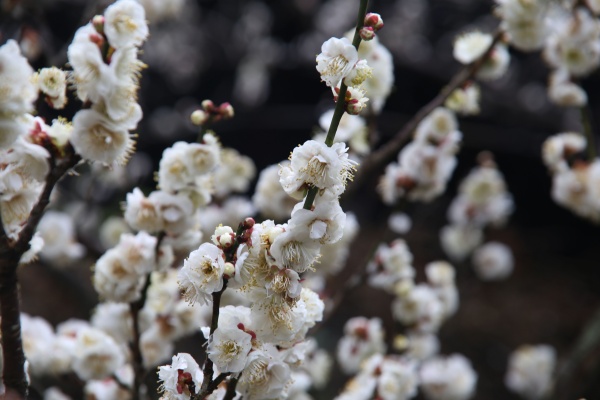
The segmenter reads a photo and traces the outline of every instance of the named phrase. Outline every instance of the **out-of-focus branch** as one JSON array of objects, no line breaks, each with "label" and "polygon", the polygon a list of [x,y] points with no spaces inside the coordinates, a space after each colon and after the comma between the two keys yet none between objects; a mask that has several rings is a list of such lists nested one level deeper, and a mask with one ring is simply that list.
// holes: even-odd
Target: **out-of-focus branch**
[{"label": "out-of-focus branch", "polygon": [[[130,312],[132,320],[133,332],[133,339],[130,344],[130,349],[132,353],[132,361],[134,372],[134,384],[132,390],[132,398],[135,400],[139,400],[141,393],[141,389],[146,372],[144,367],[142,354],[140,344],[141,333],[139,323],[139,315],[145,304],[147,297],[147,293],[151,283],[151,277],[149,273],[145,278],[145,281],[141,293],[140,299],[134,302],[130,303]],[[155,247],[155,262],[157,266],[161,244],[166,234],[163,230],[158,235]]]},{"label": "out-of-focus branch", "polygon": [[580,108],[581,121],[584,133],[587,139],[588,143],[587,142],[588,161],[592,161],[597,157],[596,145],[592,126],[591,115],[589,105],[585,105]]},{"label": "out-of-focus branch", "polygon": [[588,384],[597,378],[600,367],[600,308],[583,329],[581,334],[575,343],[573,350],[563,362],[558,371],[556,378],[554,389],[553,399],[577,398],[585,387],[584,383],[587,379]]},{"label": "out-of-focus branch", "polygon": [[346,193],[354,193],[363,186],[368,178],[392,159],[398,152],[422,120],[428,116],[434,109],[444,104],[447,98],[457,89],[473,78],[478,71],[485,63],[492,52],[495,46],[501,39],[503,35],[503,31],[498,31],[494,36],[493,40],[486,52],[476,61],[460,70],[451,80],[449,84],[443,88],[438,95],[416,113],[390,141],[363,160],[360,167],[355,175],[354,180],[347,188]]}]

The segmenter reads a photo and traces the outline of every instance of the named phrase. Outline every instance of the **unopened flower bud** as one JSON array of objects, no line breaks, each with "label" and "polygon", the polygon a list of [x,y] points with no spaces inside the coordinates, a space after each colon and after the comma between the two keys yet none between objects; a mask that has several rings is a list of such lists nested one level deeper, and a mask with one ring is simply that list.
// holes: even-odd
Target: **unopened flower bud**
[{"label": "unopened flower bud", "polygon": [[226,234],[219,236],[218,239],[220,246],[224,249],[226,249],[232,246],[235,240],[234,235],[232,234]]},{"label": "unopened flower bud", "polygon": [[234,114],[234,109],[230,103],[226,102],[222,103],[219,107],[219,113],[222,117],[226,119],[233,118]]},{"label": "unopened flower bud", "polygon": [[103,15],[97,15],[93,17],[92,22],[93,25],[95,29],[98,33],[102,34],[104,33],[104,29],[105,19]]},{"label": "unopened flower bud", "polygon": [[346,105],[346,110],[348,114],[353,115],[358,115],[364,109],[365,105],[361,103],[357,100],[355,99],[351,99],[353,100],[348,101]]},{"label": "unopened flower bud", "polygon": [[372,40],[375,36],[375,32],[373,28],[369,26],[364,26],[364,27],[360,29],[359,33],[362,40],[367,41],[368,41]]},{"label": "unopened flower bud", "polygon": [[243,221],[243,228],[246,229],[250,229],[255,225],[255,221],[253,218],[249,217]]},{"label": "unopened flower bud", "polygon": [[234,276],[235,274],[235,266],[230,262],[226,262],[224,265],[224,271],[223,276],[227,278],[228,279]]},{"label": "unopened flower bud", "polygon": [[99,34],[92,33],[89,37],[90,41],[94,43],[102,50],[103,47],[105,43],[105,40],[103,36]]},{"label": "unopened flower bud", "polygon": [[215,107],[213,102],[210,100],[207,99],[202,101],[201,105],[204,110],[210,113],[214,110]]},{"label": "unopened flower bud", "polygon": [[200,109],[199,109],[192,112],[191,117],[191,122],[195,125],[200,126],[204,124],[208,119],[208,114],[204,111]]},{"label": "unopened flower bud", "polygon": [[368,13],[365,17],[364,24],[365,26],[373,28],[375,32],[383,28],[384,24],[382,19],[380,15],[376,13]]}]

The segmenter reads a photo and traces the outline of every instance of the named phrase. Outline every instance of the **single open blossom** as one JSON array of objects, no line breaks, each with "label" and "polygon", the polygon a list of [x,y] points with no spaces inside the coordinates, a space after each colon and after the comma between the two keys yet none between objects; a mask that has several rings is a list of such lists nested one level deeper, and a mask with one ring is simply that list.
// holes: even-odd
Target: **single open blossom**
[{"label": "single open blossom", "polygon": [[470,398],[474,395],[477,378],[477,374],[473,369],[468,359],[459,354],[454,354],[447,357],[436,357],[426,361],[421,365],[420,374],[421,386],[427,399],[432,400],[465,400]]},{"label": "single open blossom", "polygon": [[[134,140],[129,136],[128,127],[115,122],[97,110],[91,109],[85,109],[78,112],[73,119],[73,131],[70,140],[77,153],[81,155],[86,160],[99,162],[107,164],[124,164],[129,158],[134,148]],[[137,119],[141,119],[141,112]]]},{"label": "single open blossom", "polygon": [[109,336],[100,330],[91,327],[78,332],[76,345],[75,358],[73,365],[73,369],[80,379],[84,380],[93,379],[103,379],[113,374],[117,369],[123,365],[125,357],[119,345]]},{"label": "single open blossom", "polygon": [[506,374],[505,381],[506,386],[512,391],[530,400],[534,400],[545,398],[552,389],[553,383],[553,375],[556,363],[556,352],[553,347],[546,345],[525,345],[520,347],[511,354],[509,359],[508,370]]},{"label": "single open blossom", "polygon": [[329,87],[334,88],[338,85],[340,81],[350,73],[358,61],[358,55],[357,51],[349,40],[345,38],[332,38],[323,43],[320,54],[317,57],[317,71],[321,74],[321,78]]},{"label": "single open blossom", "polygon": [[255,400],[275,398],[279,397],[290,379],[290,369],[288,365],[281,360],[279,353],[274,345],[266,344],[262,348],[254,350],[250,355],[240,379],[238,382],[237,390],[242,393],[244,399]]},{"label": "single open blossom", "polygon": [[347,321],[344,328],[344,335],[338,343],[337,352],[337,359],[342,369],[347,375],[359,371],[361,363],[373,355],[385,353],[386,347],[384,339],[384,332],[380,318],[369,319],[362,317],[355,317]]},{"label": "single open blossom", "polygon": [[245,331],[243,324],[235,326],[219,326],[209,339],[207,350],[208,357],[214,362],[219,371],[237,373],[242,371],[246,364],[252,345],[252,334]]},{"label": "single open blossom", "polygon": [[202,371],[197,363],[192,356],[186,353],[179,353],[172,358],[171,365],[162,366],[158,368],[158,377],[161,382],[160,390],[165,398],[169,400],[189,400],[190,396],[199,392],[203,379]]},{"label": "single open blossom", "polygon": [[316,187],[322,189],[330,190],[339,195],[344,191],[347,180],[352,178],[352,172],[355,168],[356,163],[348,158],[347,149],[344,143],[335,143],[330,147],[321,142],[310,140],[302,145],[294,149],[290,157],[290,165],[282,167],[280,173],[280,181],[284,189],[288,194],[293,195],[303,188],[310,186]]},{"label": "single open blossom", "polygon": [[458,37],[454,44],[453,54],[456,59],[463,64],[470,64],[482,56],[488,49],[492,43],[493,39],[491,35],[476,31],[466,33]]},{"label": "single open blossom", "polygon": [[133,0],[119,0],[107,8],[105,12],[105,17],[104,30],[110,44],[116,48],[121,48],[131,46],[140,46],[148,35],[148,27],[145,18],[145,12],[143,7],[137,2]]},{"label": "single open blossom", "polygon": [[483,280],[499,280],[507,278],[512,273],[514,261],[512,253],[509,247],[501,243],[495,242],[489,242],[475,250],[473,257],[473,266],[478,276]]},{"label": "single open blossom", "polygon": [[179,284],[184,293],[185,298],[192,303],[197,301],[202,304],[210,302],[211,297],[211,293],[221,290],[223,286],[223,275],[225,268],[224,256],[222,250],[210,243],[203,243],[198,250],[193,251],[185,261],[183,267],[180,269],[178,277]]}]

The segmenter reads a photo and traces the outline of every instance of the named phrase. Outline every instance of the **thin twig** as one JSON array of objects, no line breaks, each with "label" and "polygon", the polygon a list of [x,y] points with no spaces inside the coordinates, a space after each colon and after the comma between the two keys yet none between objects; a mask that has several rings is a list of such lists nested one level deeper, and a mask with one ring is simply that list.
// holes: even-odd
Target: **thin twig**
[{"label": "thin twig", "polygon": [[[138,400],[141,394],[141,389],[146,372],[143,361],[143,357],[140,345],[140,341],[141,333],[139,323],[139,314],[145,305],[148,290],[151,284],[151,274],[149,274],[145,277],[145,281],[141,293],[140,299],[134,302],[130,303],[130,312],[132,320],[133,330],[133,339],[130,343],[130,349],[132,353],[132,361],[134,372],[134,386],[131,388],[133,399]],[[161,243],[166,235],[164,231],[161,231],[158,236],[155,248],[155,262],[158,266],[158,261]]]},{"label": "thin twig", "polygon": [[600,310],[597,310],[585,327],[577,340],[571,353],[562,363],[557,374],[554,388],[553,399],[557,399],[575,398],[585,387],[584,383],[587,376],[588,383],[597,378],[597,374],[591,373],[600,368],[600,362],[598,356],[600,349]]},{"label": "thin twig", "polygon": [[592,162],[597,156],[594,134],[592,126],[591,115],[588,104],[580,108],[581,123],[583,128],[584,133],[588,141],[587,146],[588,161]]},{"label": "thin twig", "polygon": [[213,380],[208,384],[206,390],[202,390],[197,394],[191,397],[192,400],[203,400],[215,390],[219,387],[218,386],[232,373],[227,372],[229,373],[222,373]]},{"label": "thin twig", "polygon": [[376,171],[391,160],[398,152],[402,146],[410,137],[421,121],[429,115],[436,108],[444,104],[447,98],[457,89],[463,86],[467,81],[471,80],[485,63],[492,52],[496,44],[502,39],[503,31],[498,31],[495,35],[492,42],[486,52],[476,61],[460,70],[451,80],[449,84],[443,88],[439,94],[413,116],[393,138],[382,147],[372,153],[361,162],[361,166],[356,173],[352,184],[350,184],[345,193],[355,193],[368,179]]}]

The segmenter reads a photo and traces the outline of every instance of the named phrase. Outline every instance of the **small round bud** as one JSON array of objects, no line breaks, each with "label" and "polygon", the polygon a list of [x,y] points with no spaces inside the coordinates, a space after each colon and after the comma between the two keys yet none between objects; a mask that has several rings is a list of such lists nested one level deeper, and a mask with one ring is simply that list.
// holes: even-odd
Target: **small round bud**
[{"label": "small round bud", "polygon": [[243,221],[243,228],[246,229],[250,229],[255,225],[255,221],[253,218],[249,217]]},{"label": "small round bud", "polygon": [[219,107],[219,113],[222,117],[226,119],[233,118],[234,116],[234,109],[230,103],[226,102],[222,103]]},{"label": "small round bud", "polygon": [[383,28],[384,24],[382,19],[380,15],[376,13],[369,13],[365,16],[364,25],[369,27],[373,28],[375,32]]},{"label": "small round bud", "polygon": [[101,49],[103,48],[105,41],[104,37],[102,35],[91,33],[89,37],[90,41],[94,43]]},{"label": "small round bud", "polygon": [[375,36],[375,32],[373,28],[369,26],[364,26],[364,27],[360,29],[359,33],[362,40],[367,41],[368,41],[372,40]]},{"label": "small round bud", "polygon": [[209,117],[207,113],[204,111],[199,109],[192,112],[190,119],[191,117],[191,122],[195,125],[199,126],[203,125],[207,121]]},{"label": "small round bud", "polygon": [[214,103],[210,100],[207,99],[202,101],[201,105],[204,110],[210,113],[213,112],[214,108],[215,108]]},{"label": "small round bud", "polygon": [[225,249],[231,247],[234,243],[235,239],[233,234],[225,234],[220,236],[219,235],[218,239],[220,246]]},{"label": "small round bud", "polygon": [[230,262],[226,262],[224,265],[224,271],[223,276],[227,278],[228,279],[234,276],[235,274],[235,265]]},{"label": "small round bud", "polygon": [[104,28],[105,20],[104,16],[100,15],[95,15],[92,20],[92,24],[98,33],[103,34],[104,32]]},{"label": "small round bud", "polygon": [[346,112],[351,115],[358,115],[365,108],[365,104],[360,102],[356,99],[352,99],[347,102],[346,107]]}]

